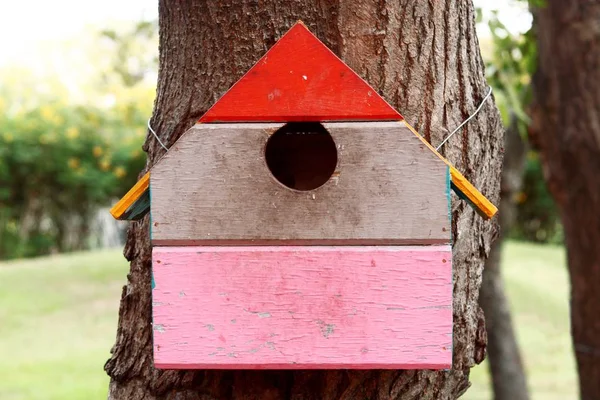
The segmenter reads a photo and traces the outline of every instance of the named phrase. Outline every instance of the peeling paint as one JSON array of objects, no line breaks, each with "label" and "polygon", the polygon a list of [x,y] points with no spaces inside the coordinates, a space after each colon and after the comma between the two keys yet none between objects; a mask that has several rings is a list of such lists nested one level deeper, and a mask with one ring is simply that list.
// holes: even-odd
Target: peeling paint
[{"label": "peeling paint", "polygon": [[165,332],[164,325],[160,324],[157,324],[153,326],[153,330],[157,331],[161,333]]},{"label": "peeling paint", "polygon": [[270,312],[263,312],[255,311],[251,311],[247,309],[243,309],[245,312],[256,315],[260,318],[270,318],[271,316]]},{"label": "peeling paint", "polygon": [[205,327],[210,331],[214,331],[215,329],[214,325],[210,324],[206,324]]},{"label": "peeling paint", "polygon": [[266,341],[265,346],[269,348],[269,349],[276,350],[275,347],[274,342],[267,342]]},{"label": "peeling paint", "polygon": [[332,334],[334,333],[335,329],[335,324],[328,324],[321,320],[316,321],[320,328],[321,334],[322,332],[323,337],[327,338]]}]

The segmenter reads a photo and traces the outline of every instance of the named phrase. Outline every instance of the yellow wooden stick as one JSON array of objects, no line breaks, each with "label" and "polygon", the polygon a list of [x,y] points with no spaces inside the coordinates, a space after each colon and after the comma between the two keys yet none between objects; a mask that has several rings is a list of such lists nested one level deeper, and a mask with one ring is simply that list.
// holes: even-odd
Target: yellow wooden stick
[{"label": "yellow wooden stick", "polygon": [[497,213],[498,209],[461,174],[451,163],[447,160],[410,125],[405,121],[403,121],[406,126],[433,152],[445,163],[450,167],[451,178],[454,185],[467,199],[476,209],[478,213],[488,219],[493,217]]},{"label": "yellow wooden stick", "polygon": [[122,219],[125,213],[149,188],[150,172],[147,172],[110,210],[111,215],[116,219]]}]

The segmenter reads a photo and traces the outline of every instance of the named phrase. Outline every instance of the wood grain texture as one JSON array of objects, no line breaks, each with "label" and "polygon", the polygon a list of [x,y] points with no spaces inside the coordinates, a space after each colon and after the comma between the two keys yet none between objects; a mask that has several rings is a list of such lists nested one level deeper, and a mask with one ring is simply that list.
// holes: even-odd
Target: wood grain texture
[{"label": "wood grain texture", "polygon": [[237,122],[258,121],[262,122],[379,120],[402,120],[402,116],[387,103],[382,97],[309,31],[303,23],[298,22],[219,100],[201,117],[200,122]]},{"label": "wood grain texture", "polygon": [[153,294],[154,361],[158,368],[255,369],[317,369],[338,368],[361,369],[441,369],[450,367],[452,358],[452,254],[450,245],[410,247],[174,247],[153,249],[153,272],[156,285]]},{"label": "wood grain texture", "polygon": [[282,124],[199,124],[186,133],[154,168],[151,175],[152,199],[152,240],[155,245],[179,245],[206,244],[225,241],[235,244],[269,243],[274,241],[298,244],[419,244],[446,243],[450,242],[449,198],[446,179],[447,167],[434,155],[400,122],[362,122],[358,123],[326,123],[325,127],[331,134],[338,148],[338,167],[332,178],[324,185],[313,191],[295,191],[285,187],[273,178],[264,161],[264,147],[269,136]]}]

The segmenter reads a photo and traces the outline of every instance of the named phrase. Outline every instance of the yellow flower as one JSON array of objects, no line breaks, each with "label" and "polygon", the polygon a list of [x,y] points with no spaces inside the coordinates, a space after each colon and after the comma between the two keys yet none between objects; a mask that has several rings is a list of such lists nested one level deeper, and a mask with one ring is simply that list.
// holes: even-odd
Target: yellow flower
[{"label": "yellow flower", "polygon": [[56,134],[55,136],[54,132],[51,132],[49,133],[48,133],[40,135],[38,141],[39,139],[40,144],[51,144],[56,142]]},{"label": "yellow flower", "polygon": [[515,198],[513,199],[517,202],[516,203],[520,204],[524,203],[527,199],[527,194],[523,192],[518,192],[520,193],[515,194]]},{"label": "yellow flower", "polygon": [[104,159],[100,161],[100,167],[102,171],[107,171],[109,170],[111,165],[110,166],[110,162],[108,159]]},{"label": "yellow flower", "polygon": [[46,105],[40,108],[40,111],[42,118],[48,121],[53,121],[55,117],[55,115],[54,111],[50,106]]},{"label": "yellow flower", "polygon": [[93,151],[92,151],[94,156],[98,158],[99,157],[103,154],[103,149],[99,146],[94,146]]},{"label": "yellow flower", "polygon": [[68,160],[68,164],[69,168],[73,169],[77,169],[80,165],[80,160],[77,158],[76,158],[73,157]]},{"label": "yellow flower", "polygon": [[64,122],[64,118],[61,116],[57,114],[56,113],[52,119],[52,122],[56,125],[62,125]]},{"label": "yellow flower", "polygon": [[91,125],[95,127],[98,127],[100,124],[100,119],[94,114],[90,114],[88,117],[88,119]]},{"label": "yellow flower", "polygon": [[75,127],[69,127],[66,132],[66,136],[70,139],[74,139],[78,137],[79,135],[79,130]]},{"label": "yellow flower", "polygon": [[12,232],[16,232],[18,231],[18,227],[16,222],[13,220],[11,220],[7,222],[6,226],[7,230]]},{"label": "yellow flower", "polygon": [[119,166],[114,169],[114,173],[117,178],[121,178],[125,176],[126,175],[126,171],[124,167]]}]

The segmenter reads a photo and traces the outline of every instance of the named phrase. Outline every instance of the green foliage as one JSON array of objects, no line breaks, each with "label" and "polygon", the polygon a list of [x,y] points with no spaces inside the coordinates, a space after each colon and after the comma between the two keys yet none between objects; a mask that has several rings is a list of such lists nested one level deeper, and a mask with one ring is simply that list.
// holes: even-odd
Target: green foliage
[{"label": "green foliage", "polygon": [[526,135],[526,128],[530,121],[525,109],[531,101],[532,92],[530,86],[531,78],[536,68],[537,56],[535,38],[531,29],[523,34],[515,34],[509,31],[505,25],[499,20],[495,12],[488,22],[493,42],[493,53],[486,67],[486,73],[490,84],[494,87],[495,99],[502,116],[505,126],[509,126],[516,119],[519,126],[519,131]]},{"label": "green foliage", "polygon": [[[527,377],[531,400],[578,400],[578,380],[570,333],[569,304],[570,288],[564,248],[550,245],[537,245],[529,243],[517,243],[509,241],[503,246],[501,268],[505,290],[510,303],[510,310]],[[493,398],[488,359],[471,370],[470,379],[473,385],[460,400],[489,400]]]},{"label": "green foliage", "polygon": [[56,70],[52,52],[44,59],[44,52],[39,52],[38,63],[43,66],[44,75],[33,67],[8,65],[0,69],[0,259],[32,256],[81,249],[89,247],[91,220],[99,208],[109,206],[133,185],[145,164],[145,155],[141,148],[146,134],[146,121],[150,117],[156,75],[157,31],[155,22],[140,22],[112,30],[83,32],[79,37],[50,44],[61,51],[62,59]]},{"label": "green foliage", "polygon": [[543,177],[542,168],[538,153],[534,151],[530,151],[527,158],[524,174],[523,190],[517,197],[517,217],[518,221],[512,229],[511,236],[516,239],[542,243],[551,243],[558,244],[563,243],[564,237],[557,210],[553,199],[549,193]]},{"label": "green foliage", "polygon": [[[493,49],[486,68],[489,82],[494,89],[495,99],[506,127],[512,126],[517,128],[523,139],[527,141],[527,132],[530,120],[527,114],[527,108],[532,100],[531,80],[537,66],[537,46],[533,28],[522,34],[513,34],[500,20],[495,12],[487,23],[492,37]],[[522,191],[517,197],[517,218],[510,234],[512,238],[537,242],[551,242],[556,243],[562,241],[562,232],[557,211],[553,200],[545,184],[540,160],[535,151],[530,151],[526,163]],[[535,4],[541,4],[539,0]]]},{"label": "green foliage", "polygon": [[138,127],[144,125],[144,117],[135,112],[126,119],[114,112],[87,107],[63,105],[59,102],[50,102],[40,107],[0,119],[0,220],[0,259],[45,254],[53,250],[64,251],[86,247],[85,239],[88,233],[90,219],[97,207],[107,205],[111,199],[121,196],[135,181],[145,162],[145,156],[141,149],[145,130]]},{"label": "green foliage", "polygon": [[113,29],[106,29],[101,32],[101,36],[108,41],[113,47],[111,64],[113,65],[112,71],[103,75],[104,80],[111,80],[111,72],[116,74],[120,79],[122,84],[128,87],[132,87],[142,82],[149,71],[153,71],[158,63],[157,57],[155,51],[147,51],[155,43],[157,32],[157,25],[156,21],[141,21],[125,32],[118,32]]}]

